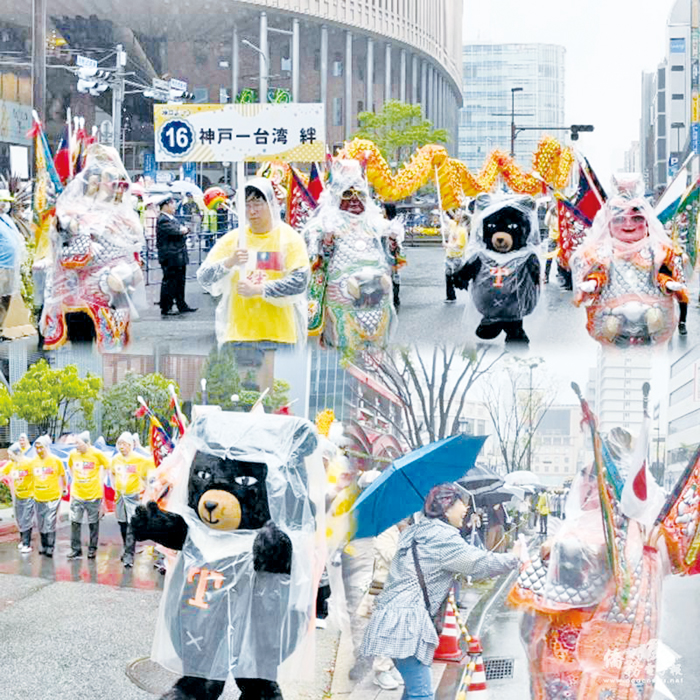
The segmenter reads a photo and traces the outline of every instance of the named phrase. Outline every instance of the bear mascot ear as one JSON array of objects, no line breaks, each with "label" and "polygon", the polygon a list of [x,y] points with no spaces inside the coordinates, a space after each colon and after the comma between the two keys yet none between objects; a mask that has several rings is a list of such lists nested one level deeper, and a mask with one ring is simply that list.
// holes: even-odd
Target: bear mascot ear
[{"label": "bear mascot ear", "polygon": [[519,197],[515,200],[515,204],[524,208],[529,209],[534,212],[537,208],[537,204],[535,199],[529,195],[524,195]]},{"label": "bear mascot ear", "polygon": [[493,199],[491,195],[487,193],[479,194],[474,201],[474,207],[475,211],[482,211],[491,205]]}]

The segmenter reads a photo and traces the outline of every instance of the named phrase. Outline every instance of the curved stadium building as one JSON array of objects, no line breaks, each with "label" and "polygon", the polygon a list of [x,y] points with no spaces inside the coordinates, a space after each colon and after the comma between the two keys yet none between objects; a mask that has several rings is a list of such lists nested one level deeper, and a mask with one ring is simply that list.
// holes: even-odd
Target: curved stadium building
[{"label": "curved stadium building", "polygon": [[[102,122],[111,115],[110,93],[95,97],[77,93],[75,76],[60,66],[75,65],[76,53],[90,57],[111,68],[115,46],[120,43],[128,55],[127,69],[135,82],[149,86],[154,78],[176,78],[186,81],[195,102],[216,103],[234,100],[260,101],[260,97],[278,101],[322,102],[326,105],[327,141],[331,148],[337,147],[356,130],[358,112],[380,108],[388,98],[422,104],[425,115],[438,127],[446,128],[452,136],[448,148],[456,155],[459,108],[461,104],[462,48],[461,44],[462,0],[251,0],[244,2],[230,0],[57,0],[0,0],[2,11],[0,30],[5,32],[2,70],[15,73],[18,85],[30,78],[32,46],[32,6],[45,5],[47,34],[45,113],[49,137],[56,140],[68,105],[74,114],[83,114],[88,124]],[[127,168],[138,171],[140,152],[152,145],[152,102],[136,88],[128,88],[123,111],[123,142]],[[8,49],[25,59],[12,67],[6,57]],[[17,86],[14,99],[19,99],[20,90]]]}]

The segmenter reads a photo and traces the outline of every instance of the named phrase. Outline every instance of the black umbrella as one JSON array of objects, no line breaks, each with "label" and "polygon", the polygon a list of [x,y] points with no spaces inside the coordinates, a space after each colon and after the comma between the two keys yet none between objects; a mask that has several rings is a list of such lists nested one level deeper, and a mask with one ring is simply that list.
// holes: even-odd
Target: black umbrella
[{"label": "black umbrella", "polygon": [[460,478],[457,482],[469,491],[476,497],[480,494],[492,491],[497,488],[503,486],[505,482],[496,472],[483,465],[476,465],[468,471],[466,475]]}]

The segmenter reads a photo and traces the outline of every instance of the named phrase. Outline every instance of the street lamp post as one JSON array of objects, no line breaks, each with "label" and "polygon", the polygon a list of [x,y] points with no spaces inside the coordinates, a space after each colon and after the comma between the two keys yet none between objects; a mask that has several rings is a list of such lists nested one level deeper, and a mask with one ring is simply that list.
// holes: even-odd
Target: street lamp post
[{"label": "street lamp post", "polygon": [[513,159],[515,156],[515,140],[516,136],[515,115],[515,108],[514,97],[516,92],[524,91],[522,87],[512,87],[511,90],[511,145],[510,154]]},{"label": "street lamp post", "polygon": [[[241,43],[256,51],[260,55],[261,60],[264,64],[264,68],[261,72],[259,98],[260,103],[267,103],[267,84],[269,72],[269,60],[266,52],[246,39],[242,39]],[[261,69],[263,68],[261,64]]]}]

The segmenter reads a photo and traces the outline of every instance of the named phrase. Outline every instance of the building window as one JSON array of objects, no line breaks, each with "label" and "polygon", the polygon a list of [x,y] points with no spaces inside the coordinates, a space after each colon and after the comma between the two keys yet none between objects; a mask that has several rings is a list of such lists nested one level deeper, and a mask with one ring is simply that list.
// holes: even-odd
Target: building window
[{"label": "building window", "polygon": [[313,65],[315,71],[320,71],[321,56],[320,55],[320,49],[318,49],[314,51]]},{"label": "building window", "polygon": [[343,77],[343,62],[341,53],[335,53],[332,65],[332,77]]},{"label": "building window", "polygon": [[684,99],[684,95],[683,94],[675,93],[673,94],[672,95],[672,100],[682,100]]},{"label": "building window", "polygon": [[333,109],[332,113],[333,117],[333,126],[339,126],[343,124],[343,97],[334,97],[333,100]]},{"label": "building window", "polygon": [[684,66],[682,65],[672,65],[671,67],[671,71],[676,72],[680,72],[684,71]]},{"label": "building window", "polygon": [[209,92],[208,88],[204,87],[194,88],[193,93],[193,101],[196,103],[209,103]]}]

